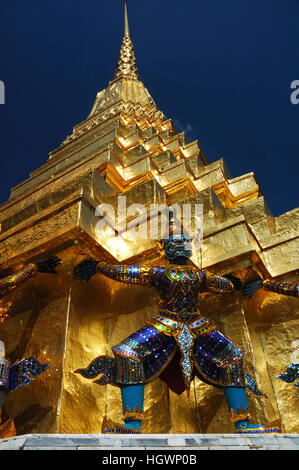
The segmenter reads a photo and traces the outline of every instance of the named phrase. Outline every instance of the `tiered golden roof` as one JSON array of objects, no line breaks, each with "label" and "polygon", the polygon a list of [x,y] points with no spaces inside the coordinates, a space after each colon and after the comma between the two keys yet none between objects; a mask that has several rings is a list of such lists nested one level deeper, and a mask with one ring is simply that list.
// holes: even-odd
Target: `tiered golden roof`
[{"label": "tiered golden roof", "polygon": [[[74,220],[70,219],[70,224],[74,229],[82,223],[78,215],[93,208],[90,215],[93,221],[88,223],[88,234],[97,242],[103,243],[95,235],[92,227],[96,225],[94,210],[97,204],[107,201],[106,197],[123,193],[133,202],[142,202],[142,194],[146,194],[146,202],[164,202],[171,204],[178,201],[186,203],[202,203],[204,207],[204,217],[205,238],[203,266],[210,266],[225,260],[230,261],[235,249],[229,241],[233,232],[237,231],[241,238],[237,243],[238,249],[246,258],[250,252],[255,252],[260,259],[264,272],[276,276],[297,269],[297,259],[290,255],[286,243],[293,243],[298,236],[297,229],[284,231],[284,218],[298,220],[298,211],[275,218],[270,213],[254,174],[250,173],[232,178],[222,158],[210,164],[198,141],[190,142],[184,132],[178,132],[171,119],[165,117],[138,76],[138,72],[125,9],[125,30],[115,77],[97,96],[87,119],[75,126],[72,132],[62,143],[60,147],[50,153],[48,161],[38,169],[32,172],[29,179],[12,189],[9,201],[1,206],[0,213],[2,224],[2,264],[7,266],[29,249],[31,243],[23,245],[23,241],[28,238],[33,241],[35,237],[30,234],[36,224],[47,224],[46,220],[52,218],[54,208],[57,215],[64,209],[63,201],[74,199]],[[279,251],[283,250],[285,262],[277,264],[271,250],[278,251],[272,244],[275,239],[285,241],[279,244]],[[119,254],[109,248],[110,255],[118,260],[131,258],[136,248],[133,244],[130,249]],[[43,229],[44,238],[39,235],[40,245],[49,243],[49,236]],[[61,232],[67,231],[65,221],[61,219]],[[85,184],[84,195],[74,196],[83,190],[82,180]],[[85,203],[84,196],[92,200],[92,205]],[[15,236],[18,241],[16,250]]]}]

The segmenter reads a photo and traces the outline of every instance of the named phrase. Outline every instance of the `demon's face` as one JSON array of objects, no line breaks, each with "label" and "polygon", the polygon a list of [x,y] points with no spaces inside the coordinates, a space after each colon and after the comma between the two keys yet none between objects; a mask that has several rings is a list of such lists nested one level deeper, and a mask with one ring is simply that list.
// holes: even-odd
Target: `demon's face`
[{"label": "demon's face", "polygon": [[164,241],[164,250],[166,258],[170,260],[181,257],[188,258],[192,257],[192,249],[190,241],[184,234],[179,235],[170,235],[168,239]]}]

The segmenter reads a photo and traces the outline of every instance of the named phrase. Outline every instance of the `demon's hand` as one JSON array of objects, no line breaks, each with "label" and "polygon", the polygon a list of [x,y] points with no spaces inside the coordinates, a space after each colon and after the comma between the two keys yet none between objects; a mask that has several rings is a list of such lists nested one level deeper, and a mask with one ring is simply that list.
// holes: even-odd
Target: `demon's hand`
[{"label": "demon's hand", "polygon": [[256,280],[245,283],[243,290],[243,295],[246,297],[251,298],[257,290],[259,290],[263,285],[263,280],[260,278],[256,279]]},{"label": "demon's hand", "polygon": [[81,261],[75,268],[74,271],[74,277],[76,280],[83,281],[89,281],[91,277],[95,275],[97,272],[97,266],[99,262],[94,260],[88,259]]},{"label": "demon's hand", "polygon": [[228,280],[233,284],[234,288],[234,290],[238,291],[242,290],[242,283],[240,279],[231,275],[225,275],[224,278]]},{"label": "demon's hand", "polygon": [[35,263],[39,272],[46,273],[57,274],[57,270],[55,269],[63,262],[58,257],[54,256],[47,258],[39,261]]}]

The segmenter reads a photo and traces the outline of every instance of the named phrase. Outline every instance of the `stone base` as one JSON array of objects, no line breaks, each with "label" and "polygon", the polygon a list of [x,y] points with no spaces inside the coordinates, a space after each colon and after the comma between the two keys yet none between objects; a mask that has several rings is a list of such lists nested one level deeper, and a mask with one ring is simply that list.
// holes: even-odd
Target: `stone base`
[{"label": "stone base", "polygon": [[158,450],[164,452],[175,450],[183,451],[220,450],[299,450],[299,434],[258,435],[252,436],[239,436],[235,434],[163,434],[123,435],[79,434],[29,434],[6,439],[0,440],[0,450],[80,450],[115,451],[119,450],[144,451]]}]

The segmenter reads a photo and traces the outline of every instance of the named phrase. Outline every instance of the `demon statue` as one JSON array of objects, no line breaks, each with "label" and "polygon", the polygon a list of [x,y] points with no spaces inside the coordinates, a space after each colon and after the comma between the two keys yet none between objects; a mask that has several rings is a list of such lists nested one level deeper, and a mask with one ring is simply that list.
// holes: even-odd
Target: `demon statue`
[{"label": "demon statue", "polygon": [[[299,297],[299,285],[295,283],[282,283],[278,281],[269,281],[258,278],[258,279],[244,285],[243,294],[248,297],[252,297],[253,294],[259,289],[263,287],[267,290],[281,294],[295,297]],[[299,381],[294,382],[299,378],[299,362],[296,361],[291,363],[287,368],[285,372],[277,375],[276,378],[288,383],[295,382],[295,387],[299,387]],[[298,356],[298,352],[299,341],[295,340],[291,346],[295,347],[295,352],[293,354],[295,360]]]},{"label": "demon statue", "polygon": [[[270,433],[279,432],[278,428],[252,424],[247,410],[247,386],[255,394],[261,396],[252,378],[243,370],[243,352],[227,338],[217,330],[214,324],[199,312],[197,300],[200,293],[208,291],[220,294],[230,294],[243,288],[240,280],[231,276],[222,277],[214,274],[208,274],[188,264],[188,260],[192,255],[190,240],[184,235],[179,236],[171,233],[168,237],[160,242],[170,265],[149,266],[111,265],[93,260],[84,260],[74,270],[74,278],[81,281],[88,281],[94,274],[99,273],[120,282],[156,288],[161,298],[159,314],[151,319],[148,324],[111,348],[115,357],[103,356],[95,358],[89,366],[75,371],[88,379],[92,379],[103,373],[102,377],[96,382],[104,385],[109,383],[118,386],[121,390],[123,413],[123,424],[118,424],[105,417],[102,428],[102,433],[141,433],[145,385],[158,377],[167,383],[168,387],[179,395],[185,390],[189,391],[190,385],[195,376],[207,383],[223,390],[230,413],[230,418],[238,433]],[[275,283],[265,283],[264,288],[292,295],[296,288]],[[260,287],[260,283],[249,283],[244,294],[250,296]]]},{"label": "demon statue", "polygon": [[[35,378],[43,373],[51,364],[42,364],[35,358],[30,356],[20,360],[12,364],[5,358],[5,346],[3,341],[0,341],[0,419],[1,421],[3,403],[6,395],[21,386],[30,384]],[[0,280],[0,322],[4,322],[9,316],[11,312],[11,302],[6,302],[5,296],[17,289],[38,272],[56,274],[56,267],[61,264],[61,260],[55,257],[50,257],[28,265],[21,270],[11,275]],[[15,436],[14,425],[12,419],[9,419],[0,426],[0,438]]]}]

